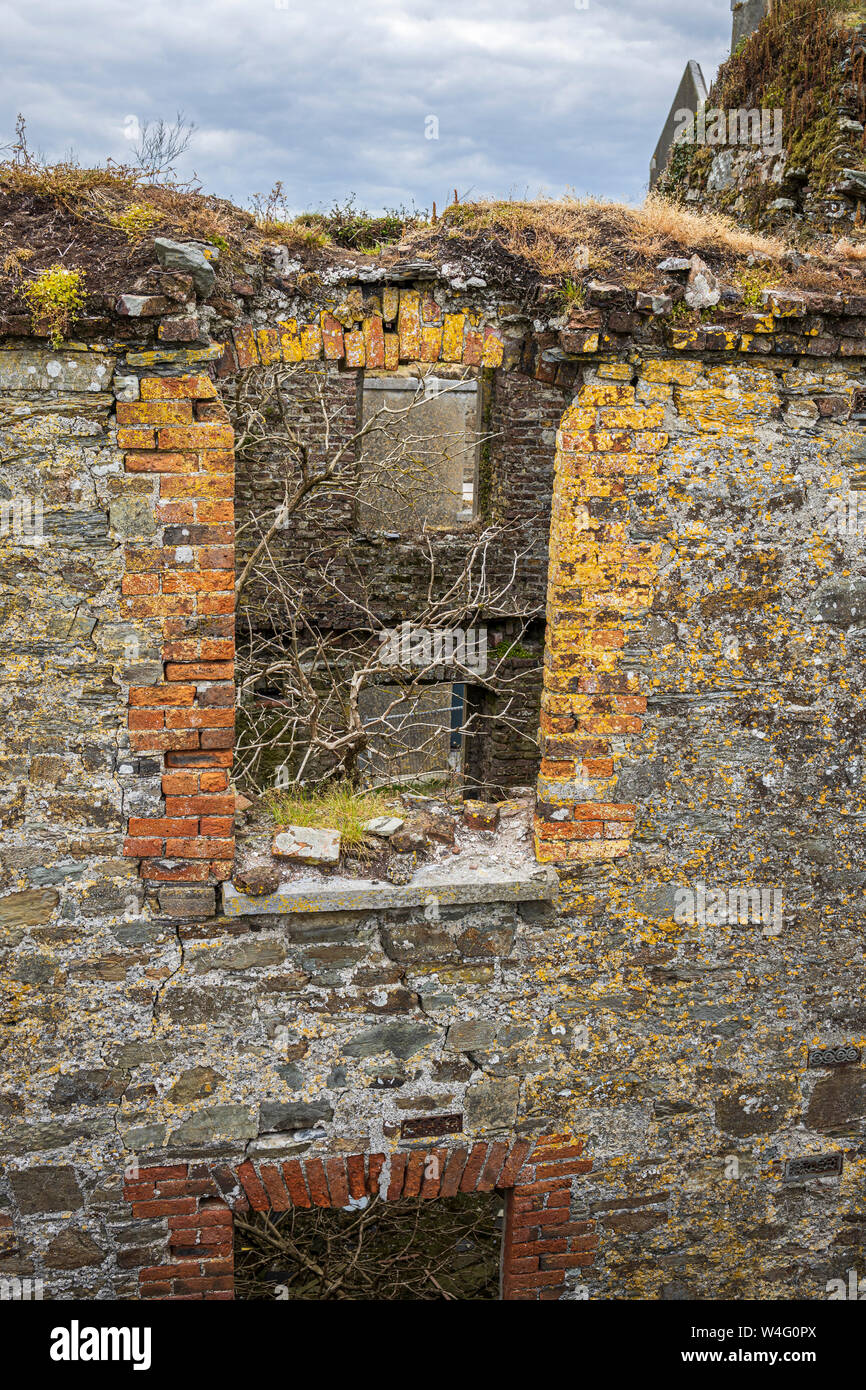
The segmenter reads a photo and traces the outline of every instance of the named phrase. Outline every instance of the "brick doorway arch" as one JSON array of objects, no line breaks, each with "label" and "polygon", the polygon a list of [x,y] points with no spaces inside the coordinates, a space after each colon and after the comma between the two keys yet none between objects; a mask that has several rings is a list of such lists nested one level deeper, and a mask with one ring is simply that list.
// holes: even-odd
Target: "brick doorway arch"
[{"label": "brick doorway arch", "polygon": [[165,1220],[166,1232],[160,1260],[139,1270],[139,1285],[142,1299],[185,1300],[232,1300],[234,1296],[233,1217],[234,1212],[344,1207],[351,1199],[375,1194],[389,1202],[408,1197],[434,1199],[464,1193],[501,1191],[507,1199],[502,1251],[501,1296],[504,1301],[551,1301],[560,1299],[581,1269],[591,1264],[597,1241],[592,1221],[572,1219],[577,1180],[593,1166],[583,1155],[583,1141],[564,1133],[531,1139],[482,1141],[467,1147],[416,1149],[406,1152],[304,1158],[281,1161],[245,1160],[236,1165],[204,1160],[138,1169],[123,1188],[134,1218]]}]

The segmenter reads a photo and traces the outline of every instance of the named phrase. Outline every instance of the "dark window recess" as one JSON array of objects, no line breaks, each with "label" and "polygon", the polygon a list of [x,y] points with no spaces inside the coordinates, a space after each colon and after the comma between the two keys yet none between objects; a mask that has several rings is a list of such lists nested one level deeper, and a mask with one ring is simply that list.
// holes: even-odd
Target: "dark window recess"
[{"label": "dark window recess", "polygon": [[455,683],[452,687],[451,718],[450,747],[452,752],[462,749],[463,733],[463,728],[465,720],[465,683]]},{"label": "dark window recess", "polygon": [[394,1202],[363,1198],[344,1209],[321,1208],[259,1213],[235,1218],[235,1297],[244,1300],[371,1301],[498,1300],[504,1200],[495,1192],[431,1199],[416,1198]]}]

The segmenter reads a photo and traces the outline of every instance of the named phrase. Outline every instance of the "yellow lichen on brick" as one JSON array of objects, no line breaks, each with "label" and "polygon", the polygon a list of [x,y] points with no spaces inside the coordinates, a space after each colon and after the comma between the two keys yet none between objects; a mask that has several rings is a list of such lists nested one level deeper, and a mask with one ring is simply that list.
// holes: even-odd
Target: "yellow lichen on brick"
[{"label": "yellow lichen on brick", "polygon": [[395,287],[389,286],[384,288],[382,295],[382,317],[387,322],[393,322],[397,316],[399,308],[399,290]]},{"label": "yellow lichen on brick", "polygon": [[401,290],[398,323],[398,331],[400,342],[400,358],[405,361],[418,360],[421,346],[420,295],[417,291]]},{"label": "yellow lichen on brick", "polygon": [[444,314],[442,360],[449,362],[460,362],[462,358],[465,315],[458,313]]},{"label": "yellow lichen on brick", "polygon": [[322,355],[322,333],[319,325],[315,323],[303,325],[300,335],[302,356],[304,360],[318,360]]},{"label": "yellow lichen on brick", "polygon": [[282,359],[284,362],[295,363],[303,360],[303,350],[295,319],[289,319],[280,324],[280,339]]},{"label": "yellow lichen on brick", "polygon": [[279,361],[281,357],[280,337],[278,331],[273,328],[262,328],[256,331],[256,339],[260,363],[267,366]]}]

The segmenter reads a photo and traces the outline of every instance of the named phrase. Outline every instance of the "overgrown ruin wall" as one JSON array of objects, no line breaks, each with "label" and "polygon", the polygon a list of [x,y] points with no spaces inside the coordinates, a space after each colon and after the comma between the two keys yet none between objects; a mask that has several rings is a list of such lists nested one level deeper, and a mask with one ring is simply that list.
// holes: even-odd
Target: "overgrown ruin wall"
[{"label": "overgrown ruin wall", "polygon": [[[740,325],[654,331],[620,292],[559,327],[509,329],[482,300],[461,325],[461,352],[505,377],[530,431],[567,392],[555,441],[538,853],[561,870],[555,904],[537,881],[508,900],[262,915],[225,912],[219,884],[231,876],[230,750],[214,713],[231,710],[231,449],[218,392],[242,362],[255,369],[249,328],[236,325],[233,345],[169,345],[150,333],[155,317],[54,350],[17,336],[0,350],[4,488],[44,499],[44,537],[4,536],[3,1051],[2,1276],[43,1278],[45,1297],[231,1296],[230,1210],[303,1200],[339,1203],[343,1190],[416,1191],[429,1153],[443,1153],[443,1175],[508,1190],[507,1298],[817,1298],[862,1257],[866,1017],[862,993],[864,804],[862,687],[866,585],[855,499],[862,480],[864,302],[849,296],[782,296]],[[367,305],[335,352],[336,331],[259,338],[257,350],[326,354],[348,374],[393,348]],[[427,360],[454,322],[414,328],[416,307],[436,295],[449,315],[460,293],[440,286],[408,301],[404,360]],[[763,920],[724,921],[712,893],[745,886],[769,892]],[[244,310],[263,333],[283,308],[271,281]],[[841,1171],[797,1178],[786,1163],[821,1158]],[[525,441],[510,444],[519,471]]]}]

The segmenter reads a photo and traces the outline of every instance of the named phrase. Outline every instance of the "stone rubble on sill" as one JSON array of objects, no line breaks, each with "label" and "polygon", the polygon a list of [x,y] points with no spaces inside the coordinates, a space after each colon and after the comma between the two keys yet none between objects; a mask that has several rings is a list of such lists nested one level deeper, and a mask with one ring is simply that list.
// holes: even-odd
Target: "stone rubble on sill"
[{"label": "stone rubble on sill", "polygon": [[[355,910],[423,905],[434,899],[441,904],[519,900],[540,900],[552,898],[557,882],[555,871],[535,861],[531,826],[532,808],[525,799],[499,803],[501,820],[496,831],[471,829],[462,821],[462,812],[454,816],[455,844],[433,843],[424,862],[414,865],[405,882],[395,883],[381,876],[364,876],[362,865],[355,873],[306,865],[291,868],[264,856],[266,841],[260,835],[249,835],[238,880],[256,868],[275,867],[280,875],[279,887],[270,894],[254,895],[244,892],[236,882],[223,887],[223,911],[229,916],[271,913]],[[446,809],[440,802],[427,802],[428,810],[442,814]]]}]

